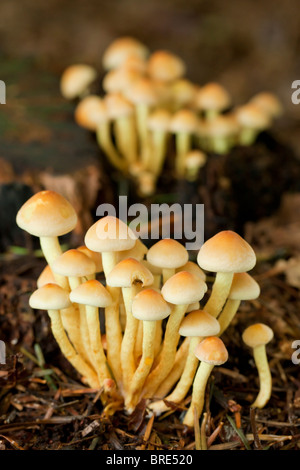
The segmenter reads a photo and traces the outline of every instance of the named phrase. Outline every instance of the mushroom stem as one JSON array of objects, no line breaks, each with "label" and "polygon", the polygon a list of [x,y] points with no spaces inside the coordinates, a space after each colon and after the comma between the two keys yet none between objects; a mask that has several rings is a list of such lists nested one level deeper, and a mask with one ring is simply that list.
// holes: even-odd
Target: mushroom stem
[{"label": "mushroom stem", "polygon": [[256,366],[258,371],[260,384],[260,389],[258,395],[256,399],[252,405],[252,407],[263,408],[269,400],[271,396],[272,386],[272,379],[267,357],[265,345],[261,345],[253,348],[253,353]]},{"label": "mushroom stem", "polygon": [[[156,395],[158,398],[162,398],[166,397],[175,384],[180,378],[183,372],[189,349],[190,340],[189,336],[183,340],[183,341],[176,353],[175,360],[173,367],[171,371],[163,382],[156,391]],[[149,407],[155,411],[155,405],[159,403],[164,404],[163,400],[155,402]]]},{"label": "mushroom stem", "polygon": [[179,330],[180,324],[185,314],[188,305],[175,305],[167,323],[162,352],[160,361],[154,370],[151,372],[146,381],[143,395],[147,397],[152,397],[163,380],[167,377],[173,366],[176,353],[176,349],[179,339]]},{"label": "mushroom stem", "polygon": [[110,162],[114,167],[122,172],[126,170],[127,165],[118,154],[115,148],[111,139],[109,121],[100,123],[97,129],[96,134],[97,140],[100,146],[103,150],[107,156]]},{"label": "mushroom stem", "polygon": [[147,123],[149,112],[149,105],[142,103],[138,103],[136,106],[136,111],[137,129],[141,145],[141,159],[147,169],[149,162],[149,155],[150,151],[149,142],[149,136],[148,132]]},{"label": "mushroom stem", "polygon": [[92,352],[93,362],[95,364],[100,384],[101,385],[105,384],[105,379],[111,378],[109,371],[106,364],[106,360],[101,339],[99,316],[97,307],[86,305],[86,317],[88,329],[89,334],[90,346]]},{"label": "mushroom stem", "polygon": [[87,381],[91,387],[95,388],[99,388],[99,382],[97,376],[94,372],[83,360],[76,352],[69,340],[63,328],[63,327],[59,310],[48,310],[48,313],[51,320],[51,328],[54,336],[63,354],[67,359],[73,366]]},{"label": "mushroom stem", "polygon": [[134,374],[132,378],[128,395],[126,396],[125,405],[126,409],[130,412],[133,410],[137,403],[139,398],[139,395],[150,370],[152,366],[154,357],[154,347],[156,327],[156,321],[143,321],[143,346],[142,357],[140,361],[139,365]]},{"label": "mushroom stem", "polygon": [[132,315],[132,304],[133,298],[141,291],[141,286],[137,285],[132,285],[134,286],[122,288],[122,292],[125,306],[126,314],[126,324],[123,338],[121,348],[121,359],[122,377],[124,388],[127,388],[131,382],[134,373],[136,368],[134,354],[134,347],[136,340],[138,325],[139,320]]},{"label": "mushroom stem", "polygon": [[[107,347],[107,356],[108,362],[117,383],[120,388],[122,383],[121,362],[120,358],[122,339],[122,332],[119,315],[120,288],[116,287],[106,286],[107,289],[111,296],[113,301],[111,305],[105,308],[105,323]],[[109,272],[113,269],[117,262],[117,257],[116,252],[102,252],[102,260],[105,277],[107,277]]]},{"label": "mushroom stem", "polygon": [[232,321],[235,315],[236,314],[241,302],[240,300],[227,299],[226,303],[221,313],[218,317],[218,319],[220,326],[220,332],[218,336],[221,336],[228,327]]},{"label": "mushroom stem", "polygon": [[137,157],[137,144],[135,127],[134,122],[132,116],[125,116],[116,119],[115,123],[116,135],[117,140],[120,151],[125,157],[129,164],[135,162]]},{"label": "mushroom stem", "polygon": [[160,175],[163,167],[166,154],[167,150],[167,138],[168,136],[166,131],[154,130],[151,134],[152,145],[153,151],[153,159],[150,163],[149,169],[156,175]]},{"label": "mushroom stem", "polygon": [[[183,369],[180,375],[180,379],[172,393],[166,397],[166,400],[170,402],[179,403],[184,399],[188,392],[192,384],[199,361],[198,360],[194,353],[195,349],[197,345],[202,339],[198,337],[192,337],[190,340],[188,354],[185,363],[183,361]],[[159,414],[170,409],[162,400],[155,403],[150,408],[157,414]]]},{"label": "mushroom stem", "polygon": [[197,419],[199,419],[201,415],[203,409],[205,396],[205,391],[207,383],[214,366],[205,362],[201,362],[198,368],[194,381],[193,385],[192,400],[189,408],[184,418],[183,423],[188,426],[193,427],[196,413]]},{"label": "mushroom stem", "polygon": [[227,272],[223,273],[221,272],[217,272],[215,280],[213,285],[211,294],[204,308],[205,311],[216,318],[221,311],[224,305],[229,294],[233,278],[233,272]]},{"label": "mushroom stem", "polygon": [[163,284],[171,277],[174,275],[176,271],[175,268],[162,268]]},{"label": "mushroom stem", "polygon": [[[53,263],[57,258],[61,256],[62,252],[61,247],[59,241],[57,237],[40,237],[40,244],[45,258],[50,268]],[[56,282],[62,287],[69,290],[69,285],[66,277],[57,274],[53,272]]]},{"label": "mushroom stem", "polygon": [[176,172],[178,176],[184,176],[185,168],[185,157],[186,155],[189,151],[191,147],[192,134],[190,133],[184,132],[180,132],[176,134],[176,158],[175,162]]}]

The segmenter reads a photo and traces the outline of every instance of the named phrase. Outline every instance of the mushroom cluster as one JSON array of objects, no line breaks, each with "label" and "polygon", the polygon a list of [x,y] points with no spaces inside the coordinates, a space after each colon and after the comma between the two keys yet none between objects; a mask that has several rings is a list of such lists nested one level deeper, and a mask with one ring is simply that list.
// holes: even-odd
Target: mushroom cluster
[{"label": "mushroom cluster", "polygon": [[[80,374],[84,383],[96,389],[102,389],[102,401],[111,411],[123,405],[128,413],[132,413],[141,399],[145,399],[149,410],[158,415],[169,409],[170,403],[180,405],[192,387],[192,400],[183,422],[192,427],[195,419],[199,419],[202,412],[207,382],[214,366],[222,364],[228,359],[228,352],[220,337],[231,322],[242,301],[257,298],[260,291],[258,284],[247,272],[253,268],[256,262],[255,253],[249,244],[234,231],[222,231],[205,242],[199,250],[197,263],[189,260],[189,254],[183,245],[172,239],[162,239],[148,249],[123,221],[111,216],[102,217],[90,227],[85,236],[85,245],[62,252],[58,237],[75,229],[77,217],[73,207],[60,195],[51,191],[42,191],[31,197],[20,209],[17,215],[17,225],[31,234],[40,238],[41,246],[48,264],[37,281],[37,290],[32,293],[29,301],[31,308],[47,310],[51,321],[52,332],[63,354]],[[254,349],[254,357],[258,369],[261,389],[253,406],[264,407],[271,396],[271,378],[264,346],[272,339],[272,331],[267,325],[257,324],[251,326],[244,332],[243,341]],[[216,275],[208,292],[205,270]],[[100,322],[99,308],[104,310],[104,325]]]},{"label": "mushroom cluster", "polygon": [[144,44],[132,37],[122,37],[113,41],[104,52],[102,63],[105,73],[102,83],[102,96],[91,93],[91,84],[96,81],[98,74],[97,70],[90,66],[82,64],[72,65],[65,70],[61,78],[61,92],[66,99],[79,99],[75,112],[75,120],[81,126],[95,133],[100,146],[112,166],[135,180],[141,196],[151,195],[155,190],[157,180],[163,170],[167,156],[175,177],[192,181],[196,180],[200,170],[206,163],[208,153],[227,154],[234,145],[251,145],[260,132],[269,128],[273,120],[281,114],[282,108],[278,98],[269,92],[261,92],[250,99],[247,103],[240,106],[233,106],[232,97],[220,83],[210,82],[200,86],[186,78],[186,63],[174,53],[164,50],[157,50],[151,53]]}]

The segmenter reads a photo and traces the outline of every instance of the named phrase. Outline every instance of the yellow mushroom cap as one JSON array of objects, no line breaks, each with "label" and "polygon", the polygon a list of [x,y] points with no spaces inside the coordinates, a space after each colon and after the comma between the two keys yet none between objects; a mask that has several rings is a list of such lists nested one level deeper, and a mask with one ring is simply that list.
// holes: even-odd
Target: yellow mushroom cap
[{"label": "yellow mushroom cap", "polygon": [[254,252],[250,245],[241,237],[236,233],[232,231],[222,231],[217,234],[205,242],[200,249],[197,257],[197,261],[200,267],[205,270],[215,272],[245,272],[251,270],[255,265],[256,261],[256,257]]},{"label": "yellow mushroom cap", "polygon": [[29,303],[30,307],[34,309],[49,310],[59,310],[67,308],[71,305],[69,298],[69,293],[63,288],[56,284],[49,283],[36,290],[29,298]]},{"label": "yellow mushroom cap", "polygon": [[202,269],[195,263],[191,261],[188,261],[187,263],[180,267],[175,271],[179,272],[182,271],[186,271],[197,276],[198,276],[204,281],[206,280],[206,276]]},{"label": "yellow mushroom cap", "polygon": [[180,335],[188,337],[192,337],[213,336],[217,335],[220,331],[220,325],[217,319],[208,313],[203,310],[198,309],[191,312],[185,317],[181,323],[179,331]]},{"label": "yellow mushroom cap", "polygon": [[265,345],[271,341],[274,335],[272,329],[268,326],[262,323],[258,323],[252,325],[245,329],[243,333],[242,338],[245,344],[252,348],[256,348],[256,347]]},{"label": "yellow mushroom cap", "polygon": [[259,107],[273,118],[279,117],[282,114],[283,110],[282,105],[280,101],[273,93],[267,92],[260,92],[251,98],[250,103],[253,103]]},{"label": "yellow mushroom cap", "polygon": [[102,308],[106,308],[112,304],[112,299],[110,294],[107,290],[99,281],[95,280],[90,280],[81,284],[70,292],[70,300],[74,303],[97,307]]},{"label": "yellow mushroom cap", "polygon": [[188,260],[188,253],[184,246],[177,241],[169,238],[166,238],[159,241],[152,246],[149,250],[147,254],[147,259],[152,265],[157,266],[163,268],[177,268],[184,265]]},{"label": "yellow mushroom cap", "polygon": [[16,221],[18,226],[29,233],[38,237],[51,237],[64,235],[74,229],[77,223],[77,216],[75,211],[71,204],[61,195],[53,191],[46,190],[37,193],[28,200],[20,209],[17,214]]},{"label": "yellow mushroom cap", "polygon": [[161,291],[163,296],[166,301],[176,305],[188,305],[195,302],[200,301],[203,297],[207,290],[207,286],[205,282],[197,276],[194,275],[185,271],[182,271],[177,273],[168,279],[163,286]]},{"label": "yellow mushroom cap", "polygon": [[97,77],[97,71],[92,67],[88,65],[82,64],[74,64],[65,69],[62,75],[60,83],[61,94],[67,99],[72,99],[77,97],[81,95]]},{"label": "yellow mushroom cap", "polygon": [[106,94],[105,101],[107,106],[108,114],[111,119],[117,119],[122,117],[126,117],[132,115],[134,112],[134,108],[132,104],[125,98],[119,93],[111,93],[107,95]]},{"label": "yellow mushroom cap", "polygon": [[206,132],[208,136],[213,137],[227,137],[235,135],[240,131],[240,127],[234,115],[230,114],[224,115],[218,115],[209,121],[206,126]]},{"label": "yellow mushroom cap", "polygon": [[39,288],[45,285],[50,283],[52,284],[56,284],[56,281],[53,273],[49,265],[47,265],[43,270],[37,280],[37,287]]},{"label": "yellow mushroom cap", "polygon": [[228,352],[222,340],[215,336],[210,336],[201,341],[197,346],[195,350],[195,354],[198,359],[203,362],[213,365],[221,365],[225,363],[228,359]]},{"label": "yellow mushroom cap", "polygon": [[250,300],[258,298],[260,294],[260,288],[258,284],[249,274],[245,273],[234,273],[233,280],[231,285],[231,289],[229,294],[229,298],[233,300]]},{"label": "yellow mushroom cap", "polygon": [[145,289],[136,295],[133,300],[132,305],[132,313],[134,317],[140,320],[145,321],[155,321],[162,320],[170,315],[171,309],[160,293],[152,289]]},{"label": "yellow mushroom cap", "polygon": [[205,85],[199,89],[197,95],[196,99],[196,103],[197,107],[204,110],[208,110],[221,111],[229,107],[231,103],[231,99],[229,94],[225,88],[221,85],[214,82],[210,82]]},{"label": "yellow mushroom cap", "polygon": [[234,114],[240,126],[256,130],[263,130],[269,127],[271,123],[271,119],[269,114],[259,106],[250,102],[246,104],[235,109]]},{"label": "yellow mushroom cap", "polygon": [[57,258],[55,260],[52,265],[52,269],[54,273],[64,276],[71,277],[80,277],[87,276],[96,272],[96,268],[95,264],[91,258],[90,258],[82,252],[75,249],[70,249]]},{"label": "yellow mushroom cap", "polygon": [[137,237],[129,227],[121,220],[113,216],[105,216],[92,225],[87,232],[85,236],[85,244],[90,250],[98,252],[110,252],[128,250],[134,247]]},{"label": "yellow mushroom cap", "polygon": [[105,76],[103,80],[102,86],[105,91],[110,93],[123,92],[127,90],[134,82],[141,78],[141,74],[135,70],[124,68],[110,70]]},{"label": "yellow mushroom cap", "polygon": [[158,108],[152,112],[149,117],[147,122],[148,126],[149,129],[153,131],[162,131],[167,132],[169,129],[171,118],[171,113],[166,109],[162,108]]},{"label": "yellow mushroom cap", "polygon": [[153,83],[150,79],[146,78],[141,78],[133,82],[124,92],[126,98],[136,105],[141,104],[152,106],[158,103],[158,94],[156,89]]},{"label": "yellow mushroom cap", "polygon": [[131,258],[127,258],[118,263],[107,276],[106,281],[108,286],[115,287],[131,287],[134,283],[138,282],[142,283],[142,286],[148,286],[153,284],[153,275],[145,266],[135,259]]},{"label": "yellow mushroom cap", "polygon": [[154,265],[152,264],[147,260],[142,260],[141,262],[151,271],[153,275],[161,275],[162,273],[162,268]]},{"label": "yellow mushroom cap", "polygon": [[203,152],[199,150],[191,150],[186,154],[185,159],[185,165],[187,169],[198,168],[200,168],[204,166],[207,160],[207,155]]},{"label": "yellow mushroom cap", "polygon": [[119,258],[120,262],[123,259],[129,258],[133,258],[141,262],[148,251],[148,250],[147,246],[139,239],[137,239],[135,245],[130,249],[119,252]]},{"label": "yellow mushroom cap", "polygon": [[91,95],[82,99],[75,109],[75,119],[78,125],[94,132],[100,124],[109,120],[108,112],[106,104],[103,99],[95,95]]},{"label": "yellow mushroom cap", "polygon": [[177,105],[182,107],[187,106],[193,104],[196,94],[196,87],[193,83],[186,79],[179,79],[172,83],[171,88],[171,96],[173,100]]},{"label": "yellow mushroom cap", "polygon": [[186,109],[181,109],[174,114],[171,120],[170,125],[170,130],[174,133],[186,132],[187,133],[193,133],[197,131],[199,123],[197,115],[193,111]]},{"label": "yellow mushroom cap", "polygon": [[125,36],[116,39],[108,46],[103,55],[102,63],[105,70],[117,68],[123,65],[126,60],[130,57],[135,56],[145,60],[148,55],[148,48],[143,44],[139,41],[133,37]]},{"label": "yellow mushroom cap", "polygon": [[181,77],[185,74],[186,68],[184,63],[182,59],[178,56],[168,51],[162,50],[158,50],[151,54],[148,60],[148,72],[150,77],[156,80],[167,82],[175,80]]},{"label": "yellow mushroom cap", "polygon": [[92,260],[95,264],[95,272],[98,273],[102,272],[103,271],[102,258],[100,253],[93,251],[88,248],[84,245],[81,246],[77,248],[77,250],[83,253],[87,256],[92,259]]}]

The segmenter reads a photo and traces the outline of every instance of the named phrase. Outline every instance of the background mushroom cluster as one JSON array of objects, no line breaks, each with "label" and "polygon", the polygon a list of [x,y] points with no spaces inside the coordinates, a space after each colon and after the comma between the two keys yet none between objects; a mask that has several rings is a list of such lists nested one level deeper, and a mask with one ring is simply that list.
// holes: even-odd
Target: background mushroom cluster
[{"label": "background mushroom cluster", "polygon": [[[163,239],[155,243],[148,249],[123,221],[111,216],[102,217],[90,227],[85,236],[85,245],[63,252],[57,238],[73,230],[78,219],[71,204],[59,194],[51,191],[43,191],[34,195],[22,206],[17,215],[17,224],[30,234],[39,237],[47,265],[37,281],[37,289],[30,297],[30,306],[34,309],[47,310],[51,321],[52,332],[62,352],[89,386],[101,390],[101,398],[107,414],[124,407],[129,414],[133,412],[142,398],[146,400],[149,411],[157,415],[182,402],[192,386],[192,400],[182,423],[192,427],[202,414],[206,385],[213,367],[225,363],[230,353],[230,344],[225,345],[220,337],[233,319],[242,301],[258,298],[260,290],[258,284],[247,272],[256,264],[256,256],[250,245],[234,231],[222,231],[205,242],[199,251],[196,262],[189,260],[189,255],[184,246],[174,239]],[[259,375],[260,389],[253,406],[263,408],[270,398],[272,383],[265,346],[273,338],[273,332],[267,325],[256,323],[245,330],[243,340],[253,351]],[[106,283],[101,283],[97,278],[103,271]],[[208,290],[205,272],[210,273]],[[104,322],[100,321],[99,312],[104,312]]]},{"label": "background mushroom cluster", "polygon": [[78,100],[75,112],[75,120],[81,126],[95,133],[100,146],[112,166],[135,181],[140,197],[154,194],[157,181],[166,164],[176,178],[192,181],[196,180],[200,170],[205,164],[210,153],[227,154],[236,145],[252,145],[259,133],[271,127],[273,120],[281,114],[282,106],[277,97],[269,92],[258,93],[247,103],[234,107],[232,97],[220,83],[210,82],[200,86],[186,78],[186,66],[183,60],[172,52],[165,50],[157,50],[151,53],[146,46],[135,38],[126,36],[114,40],[104,52],[102,62],[105,73],[100,87],[98,81],[99,72],[91,66],[83,64],[75,64],[68,67],[61,76],[61,92],[66,99]]}]

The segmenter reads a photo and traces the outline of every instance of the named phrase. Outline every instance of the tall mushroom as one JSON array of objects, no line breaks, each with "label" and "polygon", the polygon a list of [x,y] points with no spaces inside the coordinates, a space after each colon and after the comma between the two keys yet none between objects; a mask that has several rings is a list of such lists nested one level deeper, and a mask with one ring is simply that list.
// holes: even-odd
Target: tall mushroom
[{"label": "tall mushroom", "polygon": [[138,321],[132,314],[132,303],[133,299],[143,287],[152,285],[153,281],[153,275],[145,266],[138,261],[132,258],[128,258],[123,260],[116,265],[108,275],[106,281],[108,286],[113,287],[118,287],[122,288],[122,292],[126,313],[126,325],[121,347],[121,361],[122,377],[125,393],[129,386],[136,368],[134,356],[134,347],[137,335]]},{"label": "tall mushroom", "polygon": [[198,277],[185,271],[182,271],[172,276],[164,285],[161,292],[165,300],[174,305],[167,323],[163,345],[160,360],[158,364],[150,374],[147,379],[145,385],[144,396],[152,397],[161,382],[165,379],[171,370],[175,359],[176,349],[179,339],[179,330],[180,324],[184,316],[189,304],[198,301],[202,299],[207,289],[205,282]]},{"label": "tall mushroom", "polygon": [[[180,403],[185,397],[193,382],[194,376],[197,368],[198,360],[194,353],[195,349],[202,337],[219,335],[220,327],[218,320],[202,310],[194,310],[185,317],[181,323],[179,331],[180,335],[187,337],[190,337],[189,350],[185,365],[179,381],[171,394],[165,398],[169,402]],[[163,400],[162,401],[154,402],[150,407],[157,415],[168,409],[168,407]]]},{"label": "tall mushroom", "polygon": [[195,414],[198,420],[199,419],[203,409],[206,386],[210,375],[215,365],[221,365],[227,361],[228,357],[228,352],[222,340],[217,337],[214,336],[208,337],[201,341],[196,348],[195,353],[196,357],[201,361],[199,366],[193,383],[192,400],[189,408],[184,418],[183,424],[192,427],[195,421]]},{"label": "tall mushroom", "polygon": [[270,399],[272,390],[272,378],[266,352],[266,346],[273,338],[273,332],[270,327],[262,323],[258,323],[248,327],[243,333],[242,337],[245,344],[253,349],[254,360],[258,371],[260,384],[260,390],[252,406],[252,407],[263,408]]},{"label": "tall mushroom", "polygon": [[205,242],[200,249],[197,258],[198,263],[201,268],[208,271],[217,272],[211,295],[204,308],[207,312],[216,317],[220,313],[227,298],[230,290],[234,273],[239,272],[245,272],[251,270],[254,266],[256,262],[256,257],[254,252],[250,245],[241,237],[236,233],[232,231],[222,231]]},{"label": "tall mushroom", "polygon": [[92,361],[95,366],[101,387],[105,384],[105,379],[112,378],[106,364],[106,360],[101,339],[101,334],[99,318],[98,308],[104,308],[110,305],[112,301],[112,299],[109,293],[103,285],[98,280],[89,280],[77,286],[70,294],[70,300],[84,307],[86,316],[86,321],[88,329],[89,346],[92,354]]},{"label": "tall mushroom", "polygon": [[[18,226],[32,235],[39,237],[42,250],[48,264],[51,268],[55,259],[61,255],[62,251],[58,239],[58,237],[66,234],[73,230],[77,223],[77,216],[73,207],[65,198],[55,191],[42,191],[37,193],[28,200],[24,204],[17,213],[16,222]],[[56,280],[63,288],[68,288],[67,279],[61,276],[55,275]]]},{"label": "tall mushroom", "polygon": [[143,345],[142,356],[139,365],[134,374],[131,381],[128,395],[126,396],[125,405],[128,411],[131,412],[137,403],[141,390],[151,368],[153,363],[155,346],[154,348],[156,328],[156,322],[162,320],[171,314],[171,309],[160,293],[152,289],[147,289],[140,292],[134,299],[132,305],[132,313],[135,318],[143,322]]},{"label": "tall mushroom", "polygon": [[60,310],[68,308],[70,306],[69,293],[65,290],[56,284],[47,284],[33,292],[29,300],[29,305],[35,309],[47,310],[51,321],[51,328],[54,336],[63,354],[78,372],[85,378],[91,387],[99,388],[99,382],[97,376],[90,366],[78,355],[69,340],[64,330],[61,319]]},{"label": "tall mushroom", "polygon": [[[123,221],[112,216],[107,216],[100,219],[90,227],[85,236],[85,243],[88,248],[94,251],[102,253],[102,260],[105,277],[107,278],[110,272],[118,262],[118,252],[133,248],[136,242],[136,236]],[[114,377],[119,385],[121,384],[121,368],[120,355],[122,339],[122,332],[119,315],[120,288],[107,286],[107,288],[113,299],[113,303],[105,309],[105,322],[107,346],[107,355],[109,364],[112,369]]]}]

